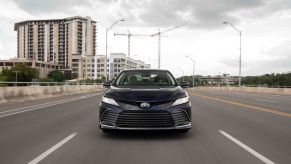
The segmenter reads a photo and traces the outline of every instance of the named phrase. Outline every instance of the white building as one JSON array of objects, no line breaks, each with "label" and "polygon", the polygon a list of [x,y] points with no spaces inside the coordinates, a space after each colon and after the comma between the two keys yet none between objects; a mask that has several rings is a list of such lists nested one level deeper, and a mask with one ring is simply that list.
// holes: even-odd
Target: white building
[{"label": "white building", "polygon": [[120,53],[111,53],[109,60],[109,75],[110,79],[117,77],[117,76],[122,70],[131,69],[144,69],[152,67],[149,65],[151,64],[147,64],[140,60],[137,60],[127,57],[126,54]]}]

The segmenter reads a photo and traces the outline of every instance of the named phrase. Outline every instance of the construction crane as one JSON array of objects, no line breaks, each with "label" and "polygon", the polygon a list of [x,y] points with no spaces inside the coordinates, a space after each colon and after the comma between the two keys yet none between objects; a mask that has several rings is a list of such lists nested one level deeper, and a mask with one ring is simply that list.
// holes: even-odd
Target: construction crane
[{"label": "construction crane", "polygon": [[131,37],[134,36],[148,36],[150,35],[145,35],[133,34],[128,30],[127,29],[127,33],[114,33],[114,36],[127,36],[128,38],[128,57],[130,57],[130,51]]},{"label": "construction crane", "polygon": [[158,40],[158,69],[160,69],[161,53],[161,36],[163,35],[160,35],[165,33],[184,26],[188,23],[184,23],[186,24],[183,24],[176,26],[173,27],[160,32],[160,28],[158,31],[158,32],[151,35],[149,36],[153,37],[157,36]]}]

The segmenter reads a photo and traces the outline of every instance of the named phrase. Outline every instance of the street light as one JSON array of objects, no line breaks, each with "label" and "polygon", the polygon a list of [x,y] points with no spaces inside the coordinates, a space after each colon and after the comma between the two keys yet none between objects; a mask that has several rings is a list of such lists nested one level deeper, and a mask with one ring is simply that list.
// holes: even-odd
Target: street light
[{"label": "street light", "polygon": [[184,71],[180,68],[176,68],[181,71],[182,71],[183,75],[183,82],[184,80]]},{"label": "street light", "polygon": [[108,78],[107,77],[107,59],[108,53],[107,55],[108,47],[108,33],[118,22],[125,21],[124,19],[121,19],[116,21],[112,24],[110,25],[112,26],[107,27],[106,30],[106,52],[105,67],[105,76],[106,82]]},{"label": "street light", "polygon": [[193,63],[193,76],[192,74],[193,78],[192,76],[193,79],[192,84],[194,89],[195,83],[195,75],[194,77],[195,73],[195,60],[189,56],[185,56],[185,57],[190,59]]},{"label": "street light", "polygon": [[239,64],[239,87],[241,87],[241,41],[242,31],[237,28],[230,22],[223,22],[223,24],[228,24],[236,30],[234,31],[237,31],[239,35],[240,39],[239,44],[240,44],[240,48],[238,49],[240,49]]}]

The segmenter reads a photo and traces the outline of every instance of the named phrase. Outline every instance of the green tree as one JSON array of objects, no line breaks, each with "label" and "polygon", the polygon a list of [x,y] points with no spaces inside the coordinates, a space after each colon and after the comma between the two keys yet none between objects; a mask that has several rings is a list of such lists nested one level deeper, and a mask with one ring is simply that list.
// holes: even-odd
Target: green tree
[{"label": "green tree", "polygon": [[54,80],[52,81],[60,82],[64,82],[65,80],[65,76],[63,72],[59,70],[55,70],[50,72],[49,71],[48,78]]},{"label": "green tree", "polygon": [[13,82],[16,81],[16,71],[17,73],[17,81],[20,82],[31,82],[33,78],[34,79],[38,79],[39,75],[39,73],[37,69],[36,68],[32,68],[26,65],[27,64],[16,64],[16,66],[15,66],[10,69],[6,69],[2,70],[1,75],[2,76],[4,76],[5,81],[9,81]]},{"label": "green tree", "polygon": [[[1,75],[0,73],[0,82],[4,82],[7,81],[7,76]],[[1,86],[6,86],[6,84],[1,83],[0,86],[3,87]]]},{"label": "green tree", "polygon": [[277,74],[271,73],[273,74],[268,74],[260,76],[248,76],[244,78],[243,77],[242,83],[246,85],[259,85],[272,87],[276,87],[291,86],[291,73],[285,74]]}]

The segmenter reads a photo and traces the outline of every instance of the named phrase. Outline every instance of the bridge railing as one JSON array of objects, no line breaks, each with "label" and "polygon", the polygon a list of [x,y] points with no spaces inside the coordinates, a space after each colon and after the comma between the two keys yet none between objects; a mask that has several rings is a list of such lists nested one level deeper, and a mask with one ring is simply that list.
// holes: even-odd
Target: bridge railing
[{"label": "bridge railing", "polygon": [[261,87],[255,86],[257,87],[248,87],[244,86],[242,87],[238,87],[216,86],[210,86],[206,87],[197,87],[194,89],[199,90],[199,89],[203,90],[216,91],[214,90],[228,91],[232,91],[249,92],[257,93],[274,94],[287,95],[291,95],[291,88],[286,88],[288,87],[282,88],[277,88]]},{"label": "bridge railing", "polygon": [[72,85],[101,85],[101,83],[94,83],[78,82],[10,82],[0,81],[0,87],[4,87],[17,86],[21,87],[22,86],[55,86]]},{"label": "bridge railing", "polygon": [[[287,86],[273,85],[242,85],[242,87],[251,87],[256,88],[254,87],[263,88],[291,88],[291,86]],[[206,87],[225,87],[234,88],[238,88],[238,85],[202,85],[198,86],[195,87],[201,87],[203,88]]]}]

